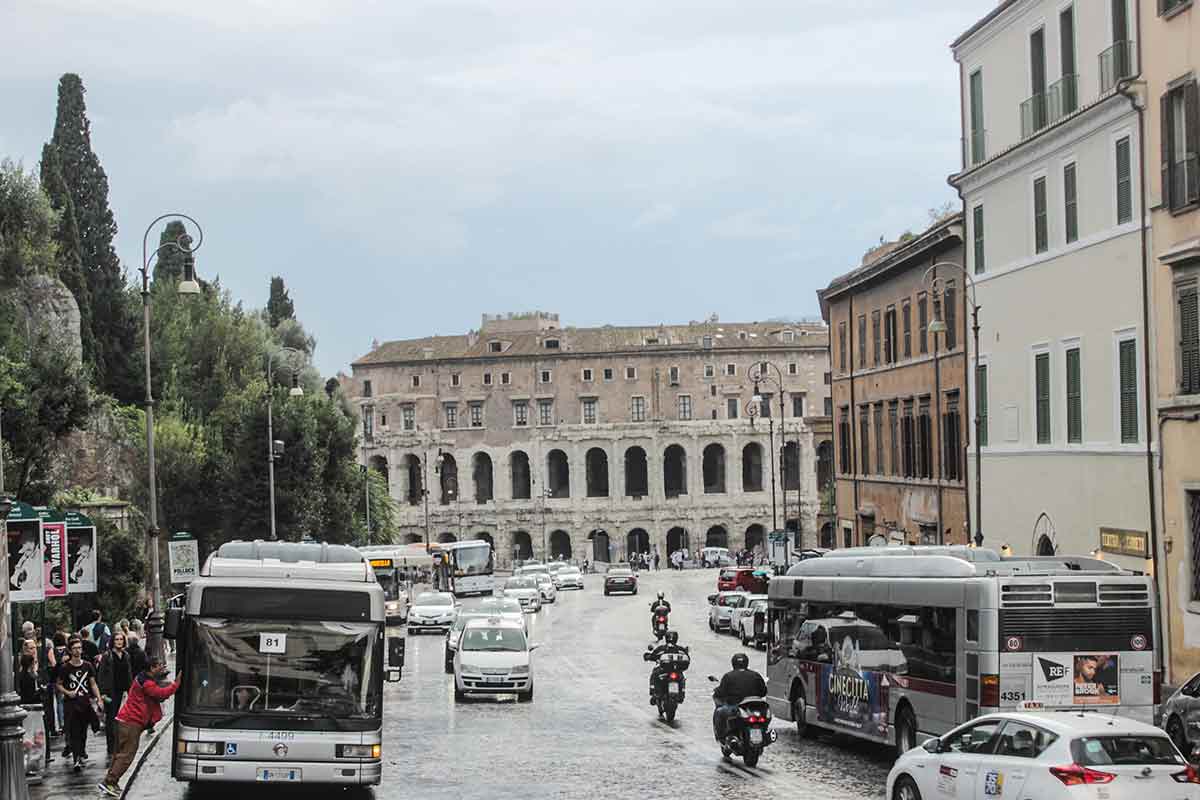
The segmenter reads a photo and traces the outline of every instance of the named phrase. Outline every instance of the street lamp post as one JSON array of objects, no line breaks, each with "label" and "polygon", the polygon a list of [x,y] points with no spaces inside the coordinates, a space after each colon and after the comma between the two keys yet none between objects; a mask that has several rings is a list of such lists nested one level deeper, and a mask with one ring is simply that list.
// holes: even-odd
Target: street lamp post
[{"label": "street lamp post", "polygon": [[0,494],[0,797],[16,800],[29,800],[28,785],[25,778],[25,758],[22,744],[24,733],[22,723],[26,716],[14,687],[13,655],[9,627],[11,615],[7,537],[7,518],[14,503],[7,497]]},{"label": "street lamp post", "polygon": [[[289,359],[303,358],[304,353],[291,347],[284,347],[279,350],[268,355],[268,384],[267,388],[268,408],[268,461],[269,483],[270,527],[270,539],[274,542],[277,538],[274,475],[274,463],[277,455],[276,451],[277,445],[273,437],[273,380],[274,376],[273,363],[276,355],[284,355]],[[303,395],[303,391],[298,384],[298,370],[293,366],[291,378],[292,385],[289,391],[289,396],[296,397]]]},{"label": "street lamp post", "polygon": [[[778,390],[781,426],[781,447],[779,453],[775,453],[773,442],[773,419],[767,414],[772,435],[771,440],[772,458],[778,457],[780,465],[781,501],[783,508],[784,528],[786,529],[788,511],[786,481],[786,414],[784,377],[781,369],[773,363],[764,360],[757,363],[753,369],[750,376],[754,386],[754,401],[761,403],[763,399],[759,392],[759,383],[766,383],[774,386]],[[800,501],[798,488],[797,535],[800,531]],[[772,500],[774,505],[774,459],[772,465]],[[778,377],[766,374],[769,367],[773,369]],[[778,531],[777,523],[773,523]]]},{"label": "street lamp post", "polygon": [[[977,301],[976,284],[974,280],[964,267],[953,262],[936,262],[926,270],[922,282],[931,285],[931,291],[936,298],[941,290],[937,273],[938,268],[948,268],[961,275],[970,291],[968,297],[971,305],[973,342],[977,371],[980,352],[980,336],[979,313],[980,307]],[[984,541],[981,512],[981,420],[978,391],[975,394],[973,423],[976,479],[975,484],[975,519],[974,544],[980,548]],[[928,324],[928,331],[934,334],[948,330],[946,324],[938,312],[938,307],[935,303],[934,319]],[[967,352],[964,356],[969,368],[971,355]]]},{"label": "street lamp post", "polygon": [[[778,531],[778,517],[776,503],[776,489],[774,455],[773,426],[773,419],[768,415],[769,429],[769,440],[771,476],[772,531]],[[755,419],[759,414],[761,410],[762,399],[756,390],[755,395],[746,407],[746,411],[753,427]]]},{"label": "street lamp post", "polygon": [[[152,221],[144,233],[142,263],[140,269],[142,279],[144,364],[146,391],[145,400],[148,470],[148,499],[149,523],[147,531],[151,564],[151,582],[149,597],[151,612],[147,622],[146,652],[150,658],[163,657],[163,618],[161,610],[160,567],[159,560],[159,537],[154,440],[154,402],[151,378],[150,295],[150,261],[166,250],[172,249],[184,254],[184,275],[176,290],[182,295],[200,295],[200,287],[195,276],[194,252],[203,244],[203,232],[196,220],[185,214],[175,212],[161,215]],[[193,224],[200,236],[195,240],[185,232],[175,240],[163,243],[151,253],[147,253],[148,237],[157,223],[170,218],[186,219]]]}]

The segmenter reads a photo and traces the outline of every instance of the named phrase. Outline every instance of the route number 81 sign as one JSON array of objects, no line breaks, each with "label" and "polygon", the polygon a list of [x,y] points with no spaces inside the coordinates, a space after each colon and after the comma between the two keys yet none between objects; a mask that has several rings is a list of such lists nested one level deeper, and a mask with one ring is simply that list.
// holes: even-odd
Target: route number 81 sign
[{"label": "route number 81 sign", "polygon": [[286,634],[278,633],[259,633],[259,652],[263,654],[286,654]]}]

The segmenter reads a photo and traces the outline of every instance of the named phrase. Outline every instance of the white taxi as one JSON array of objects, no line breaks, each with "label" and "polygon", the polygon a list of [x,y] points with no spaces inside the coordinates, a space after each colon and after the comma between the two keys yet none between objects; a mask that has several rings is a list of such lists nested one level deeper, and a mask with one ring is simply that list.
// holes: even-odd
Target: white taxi
[{"label": "white taxi", "polygon": [[886,796],[891,800],[954,798],[961,800],[1082,800],[1137,798],[1141,800],[1195,800],[1200,797],[1200,773],[1187,763],[1165,732],[1146,724],[1107,713],[1021,711],[984,715],[903,754],[889,773]]},{"label": "white taxi", "polygon": [[461,701],[470,695],[483,695],[516,694],[519,702],[527,702],[533,699],[533,683],[531,653],[538,646],[529,643],[523,625],[510,620],[495,617],[486,619],[472,619],[466,623],[454,658],[455,702]]},{"label": "white taxi", "polygon": [[542,601],[541,594],[537,581],[533,576],[518,576],[508,578],[499,590],[499,596],[517,599],[525,613],[535,613],[541,610]]}]

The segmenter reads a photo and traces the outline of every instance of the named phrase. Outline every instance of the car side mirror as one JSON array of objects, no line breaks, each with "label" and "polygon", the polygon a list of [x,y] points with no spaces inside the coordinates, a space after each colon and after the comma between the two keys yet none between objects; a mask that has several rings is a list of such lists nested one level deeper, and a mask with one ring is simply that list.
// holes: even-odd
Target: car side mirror
[{"label": "car side mirror", "polygon": [[163,637],[168,640],[176,640],[182,623],[183,611],[181,608],[169,608],[166,613],[164,622]]},{"label": "car side mirror", "polygon": [[398,671],[403,667],[405,661],[406,643],[406,638],[393,636],[387,638],[387,659],[389,668]]},{"label": "car side mirror", "polygon": [[528,648],[530,652],[537,650],[541,646],[540,643],[534,643],[536,644],[531,644]]},{"label": "car side mirror", "polygon": [[933,738],[926,741],[922,744],[922,748],[931,754],[937,754],[942,752],[942,741],[938,738]]}]

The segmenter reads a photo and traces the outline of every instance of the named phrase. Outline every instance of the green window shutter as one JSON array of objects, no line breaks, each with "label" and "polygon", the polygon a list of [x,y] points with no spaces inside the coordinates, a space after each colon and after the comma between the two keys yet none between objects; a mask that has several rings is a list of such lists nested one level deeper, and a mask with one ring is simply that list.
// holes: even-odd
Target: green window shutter
[{"label": "green window shutter", "polygon": [[1132,186],[1131,179],[1131,149],[1129,137],[1124,137],[1116,143],[1117,213],[1117,219],[1118,225],[1132,221],[1133,211]]},{"label": "green window shutter", "polygon": [[1179,330],[1180,334],[1180,368],[1179,391],[1183,394],[1200,394],[1200,310],[1198,302],[1198,291],[1195,285],[1180,291],[1178,301]]},{"label": "green window shutter", "polygon": [[1182,87],[1185,122],[1184,127],[1187,164],[1183,192],[1187,204],[1200,201],[1200,85],[1195,79]]},{"label": "green window shutter", "polygon": [[986,270],[984,239],[984,207],[980,205],[975,207],[973,211],[972,229],[974,250],[973,254],[974,260],[974,270],[976,274],[983,274]]},{"label": "green window shutter", "polygon": [[1080,352],[1078,348],[1073,348],[1066,351],[1067,436],[1068,443],[1082,443],[1082,415],[1081,392],[1080,359]]},{"label": "green window shutter", "polygon": [[1048,248],[1048,231],[1047,208],[1046,181],[1042,176],[1034,181],[1034,210],[1035,232],[1035,253],[1045,252]]},{"label": "green window shutter", "polygon": [[1063,175],[1065,224],[1065,239],[1068,244],[1078,240],[1078,220],[1076,174],[1076,165],[1072,163],[1065,166]]},{"label": "green window shutter", "polygon": [[1050,366],[1048,353],[1036,354],[1035,361],[1036,395],[1036,430],[1037,444],[1049,444],[1051,439],[1050,398]]},{"label": "green window shutter", "polygon": [[987,365],[976,365],[976,412],[979,418],[978,442],[981,447],[986,447],[988,443],[988,382]]},{"label": "green window shutter", "polygon": [[944,292],[944,320],[947,329],[944,335],[947,350],[953,350],[957,345],[957,302],[955,286],[950,282]]},{"label": "green window shutter", "polygon": [[1136,341],[1131,339],[1119,342],[1120,419],[1121,443],[1137,443],[1139,439],[1138,422],[1137,372]]},{"label": "green window shutter", "polygon": [[971,137],[970,145],[971,159],[971,164],[977,164],[986,159],[986,139],[983,124],[983,98],[982,71],[978,70],[971,74],[969,83],[970,99]]}]

